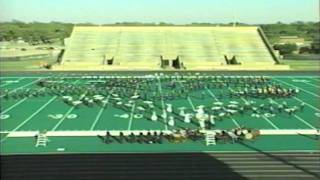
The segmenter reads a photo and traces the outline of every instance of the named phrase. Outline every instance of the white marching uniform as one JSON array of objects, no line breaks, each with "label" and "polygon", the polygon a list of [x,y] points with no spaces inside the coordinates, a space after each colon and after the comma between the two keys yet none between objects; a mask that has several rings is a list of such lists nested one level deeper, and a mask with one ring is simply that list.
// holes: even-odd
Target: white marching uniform
[{"label": "white marching uniform", "polygon": [[190,123],[191,121],[191,114],[185,114],[184,119],[185,124],[186,123]]},{"label": "white marching uniform", "polygon": [[213,125],[214,127],[215,123],[215,116],[214,115],[210,115],[210,121],[211,125]]},{"label": "white marching uniform", "polygon": [[157,121],[158,118],[155,111],[152,112],[151,120],[153,121]]},{"label": "white marching uniform", "polygon": [[169,127],[170,126],[174,126],[175,124],[175,122],[173,116],[170,116],[168,122]]},{"label": "white marching uniform", "polygon": [[173,111],[172,108],[172,104],[167,104],[167,108],[166,111],[170,113]]}]

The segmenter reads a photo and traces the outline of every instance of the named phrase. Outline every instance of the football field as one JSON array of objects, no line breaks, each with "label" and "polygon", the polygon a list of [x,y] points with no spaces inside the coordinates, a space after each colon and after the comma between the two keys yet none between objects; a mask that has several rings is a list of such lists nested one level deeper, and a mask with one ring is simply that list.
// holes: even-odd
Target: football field
[{"label": "football field", "polygon": [[[226,152],[265,151],[319,151],[318,137],[320,122],[320,77],[305,75],[280,75],[268,76],[270,82],[279,85],[284,88],[298,90],[298,94],[288,97],[259,97],[229,95],[238,91],[239,87],[222,83],[218,79],[235,79],[248,78],[250,76],[214,75],[209,73],[165,74],[131,74],[127,73],[87,75],[73,73],[45,74],[10,74],[1,76],[1,112],[0,116],[1,134],[1,154],[30,153],[58,153],[62,151],[65,153],[94,152],[100,153],[107,152]],[[199,107],[212,108],[214,104],[221,104],[228,105],[233,104],[243,105],[249,102],[262,108],[270,103],[276,107],[284,103],[290,107],[295,107],[297,111],[293,112],[262,113],[249,112],[241,113],[237,112],[223,118],[216,120],[214,126],[206,127],[212,130],[228,130],[244,127],[262,131],[257,138],[239,143],[220,143],[207,147],[204,141],[195,142],[188,140],[182,143],[173,143],[165,141],[161,144],[117,143],[105,144],[98,138],[96,134],[105,134],[106,131],[119,132],[173,131],[183,129],[199,129],[199,124],[193,119],[187,124],[180,113],[193,114]],[[78,92],[78,95],[70,95],[75,100],[80,99],[84,96],[101,97],[103,104],[97,101],[71,105],[64,99],[70,99],[62,91],[68,91],[66,87],[72,88],[76,87],[91,88],[98,96],[90,91]],[[65,86],[61,90],[61,94],[57,94],[58,89],[50,93],[46,91],[48,87],[39,86],[39,82],[45,80],[55,83],[54,88]],[[45,147],[37,147],[35,136],[40,132],[47,132],[48,141]],[[102,86],[108,86],[107,92],[102,92],[96,89]],[[46,93],[34,95],[26,94],[35,91]],[[120,84],[127,81],[128,85]],[[197,82],[203,82],[198,86],[197,87]],[[147,109],[152,106],[152,111]]]}]

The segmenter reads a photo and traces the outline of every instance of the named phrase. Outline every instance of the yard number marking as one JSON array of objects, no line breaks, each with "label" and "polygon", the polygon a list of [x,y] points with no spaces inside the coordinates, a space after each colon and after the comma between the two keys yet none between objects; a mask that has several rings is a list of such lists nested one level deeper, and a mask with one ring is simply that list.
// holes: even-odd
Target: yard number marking
[{"label": "yard number marking", "polygon": [[53,119],[61,119],[63,116],[63,114],[58,114],[52,115],[54,114],[50,114],[47,116]]},{"label": "yard number marking", "polygon": [[5,114],[0,114],[0,118],[1,120],[8,119],[10,116],[11,115]]},{"label": "yard number marking", "polygon": [[[53,119],[59,119],[63,118],[63,114],[50,114],[47,116]],[[68,119],[73,119],[77,118],[77,115],[75,114],[70,114],[65,117]]]}]

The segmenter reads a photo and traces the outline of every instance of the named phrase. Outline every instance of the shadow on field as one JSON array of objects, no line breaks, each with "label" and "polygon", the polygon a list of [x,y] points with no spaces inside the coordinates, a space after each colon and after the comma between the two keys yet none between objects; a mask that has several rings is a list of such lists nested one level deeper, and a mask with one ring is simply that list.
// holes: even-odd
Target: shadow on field
[{"label": "shadow on field", "polygon": [[305,173],[313,176],[317,179],[320,179],[320,175],[309,170],[305,168],[300,166],[300,165],[290,162],[284,158],[277,156],[274,155],[270,153],[263,151],[248,144],[241,142],[240,143],[240,144],[259,153],[265,155],[265,156],[270,158],[274,160],[275,161],[282,162],[284,164],[291,166],[296,169],[300,170]]},{"label": "shadow on field", "polygon": [[305,137],[312,140],[317,141],[319,140],[319,137],[316,135],[310,135],[302,134],[298,133],[298,135]]},{"label": "shadow on field", "polygon": [[43,180],[72,179],[92,179],[96,180],[101,179],[183,179],[227,179],[240,180],[246,178],[235,172],[226,164],[207,154],[203,153],[192,154],[190,153],[184,153],[175,154],[172,153],[168,154],[85,154],[63,155],[27,155],[1,156],[1,179],[30,179],[34,180],[39,179]]}]

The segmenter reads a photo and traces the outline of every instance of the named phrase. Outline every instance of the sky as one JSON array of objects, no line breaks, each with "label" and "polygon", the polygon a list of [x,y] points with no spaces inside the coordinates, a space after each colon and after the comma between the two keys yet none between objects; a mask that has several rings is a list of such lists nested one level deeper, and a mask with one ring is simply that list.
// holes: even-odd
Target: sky
[{"label": "sky", "polygon": [[185,24],[194,22],[225,23],[234,22],[234,21],[251,24],[260,24],[280,22],[288,23],[298,21],[319,21],[319,0],[0,0],[0,21],[10,21],[14,19],[27,22],[39,21],[40,22],[48,22],[53,21],[77,23],[88,23],[103,24],[119,22],[143,22],[147,23],[154,22],[165,22],[179,24]]}]

